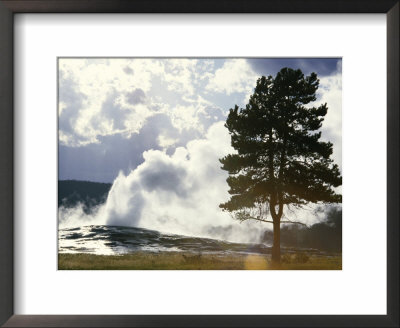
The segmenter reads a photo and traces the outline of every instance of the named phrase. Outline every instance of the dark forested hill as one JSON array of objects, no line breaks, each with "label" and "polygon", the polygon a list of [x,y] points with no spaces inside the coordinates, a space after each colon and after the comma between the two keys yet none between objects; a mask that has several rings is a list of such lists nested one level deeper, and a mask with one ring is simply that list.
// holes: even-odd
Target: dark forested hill
[{"label": "dark forested hill", "polygon": [[[332,208],[326,212],[325,220],[307,227],[295,225],[290,225],[282,226],[281,231],[281,242],[283,246],[290,247],[314,248],[317,249],[332,252],[342,252],[342,212],[341,208]],[[272,242],[272,231],[267,231],[264,235],[264,241]]]},{"label": "dark forested hill", "polygon": [[92,207],[102,203],[106,201],[107,196],[112,184],[108,183],[101,183],[85,181],[69,180],[59,180],[58,183],[58,206],[70,207],[74,207],[79,203],[83,203],[83,208],[86,213],[90,213]]}]

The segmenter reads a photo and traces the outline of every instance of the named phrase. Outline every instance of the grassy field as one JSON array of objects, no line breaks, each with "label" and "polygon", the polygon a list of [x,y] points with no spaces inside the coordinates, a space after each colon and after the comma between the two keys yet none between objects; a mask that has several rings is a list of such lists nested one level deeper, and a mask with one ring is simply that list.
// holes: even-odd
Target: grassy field
[{"label": "grassy field", "polygon": [[58,266],[59,270],[245,270],[324,270],[342,270],[342,261],[341,256],[310,256],[304,253],[286,254],[282,255],[282,264],[278,267],[271,264],[269,257],[261,255],[228,255],[198,254],[170,252],[151,253],[147,252],[139,252],[125,255],[103,255],[81,254],[58,254]]}]

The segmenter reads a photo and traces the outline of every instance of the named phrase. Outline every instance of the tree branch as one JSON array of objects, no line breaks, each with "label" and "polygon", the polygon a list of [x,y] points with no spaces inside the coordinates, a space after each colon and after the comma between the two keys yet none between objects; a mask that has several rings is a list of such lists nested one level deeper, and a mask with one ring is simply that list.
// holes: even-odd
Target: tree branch
[{"label": "tree branch", "polygon": [[301,222],[297,221],[293,221],[287,220],[288,221],[282,221],[279,223],[284,224],[282,223],[294,224],[299,224],[304,226],[308,226],[307,225]]},{"label": "tree branch", "polygon": [[273,221],[262,219],[254,217],[249,216],[247,217],[242,219],[238,219],[242,222],[248,220],[254,220],[262,222],[270,223],[274,223]]},{"label": "tree branch", "polygon": [[[259,218],[259,217],[248,216],[238,219],[242,222],[248,220],[253,220],[268,223],[274,223],[273,221]],[[308,226],[307,225],[301,222],[297,221],[292,221],[287,219],[286,221],[281,221],[280,224],[299,224],[304,226]]]}]

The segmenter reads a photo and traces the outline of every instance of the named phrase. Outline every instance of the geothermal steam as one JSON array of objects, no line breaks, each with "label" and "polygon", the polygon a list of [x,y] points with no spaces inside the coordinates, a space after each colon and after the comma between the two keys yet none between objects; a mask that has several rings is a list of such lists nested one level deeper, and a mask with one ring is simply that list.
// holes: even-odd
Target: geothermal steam
[{"label": "geothermal steam", "polygon": [[148,150],[143,153],[144,162],[133,170],[126,176],[121,172],[114,182],[106,202],[95,210],[93,215],[85,215],[81,207],[70,209],[60,208],[60,227],[80,226],[89,224],[131,226],[156,230],[166,233],[215,238],[239,242],[259,242],[263,232],[268,228],[265,223],[251,222],[240,223],[232,219],[231,215],[221,210],[218,205],[229,199],[226,171],[221,170],[220,158],[234,151],[230,145],[230,136],[223,122],[218,122],[210,127],[204,139],[189,141],[185,147],[178,147],[172,155],[158,150]]}]

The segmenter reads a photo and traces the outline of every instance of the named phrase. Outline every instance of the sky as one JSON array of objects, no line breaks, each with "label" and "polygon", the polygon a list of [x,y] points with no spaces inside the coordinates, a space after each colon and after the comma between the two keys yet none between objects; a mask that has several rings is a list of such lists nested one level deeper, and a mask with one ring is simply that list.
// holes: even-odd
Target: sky
[{"label": "sky", "polygon": [[[183,217],[220,216],[218,205],[228,199],[227,173],[221,169],[218,159],[232,152],[229,133],[224,125],[229,109],[235,106],[245,107],[260,75],[275,75],[283,67],[299,68],[306,74],[316,72],[321,82],[315,105],[327,102],[329,110],[322,127],[322,139],[334,143],[334,160],[341,168],[341,58],[250,58],[170,58],[60,58],[58,87],[59,101],[59,180],[70,179],[114,183],[106,203],[100,211],[102,223],[149,227],[159,227],[163,220],[168,222],[169,230],[187,232],[182,226]],[[213,235],[212,231],[223,235],[229,228],[226,212],[217,222],[206,227],[199,222],[197,234]],[[72,212],[62,217],[73,217]],[[143,226],[144,215],[147,223]]]}]

